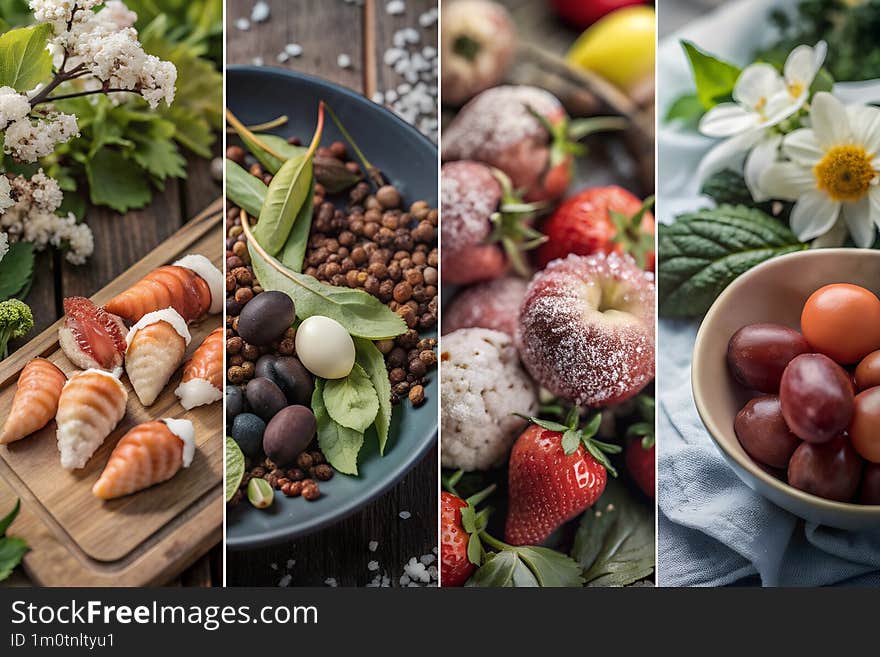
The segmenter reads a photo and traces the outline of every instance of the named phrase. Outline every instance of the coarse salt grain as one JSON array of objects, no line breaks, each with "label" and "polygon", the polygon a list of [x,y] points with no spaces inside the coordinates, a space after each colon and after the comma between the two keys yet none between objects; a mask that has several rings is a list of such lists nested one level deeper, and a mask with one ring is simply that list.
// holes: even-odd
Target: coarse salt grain
[{"label": "coarse salt grain", "polygon": [[382,92],[380,91],[375,91],[371,97],[372,102],[379,104],[382,104],[384,101],[384,96]]},{"label": "coarse salt grain", "polygon": [[338,583],[336,579],[332,577],[329,577],[325,579],[324,584],[329,587],[338,587]]},{"label": "coarse salt grain", "polygon": [[337,60],[337,65],[341,68],[346,69],[351,67],[352,63],[351,57],[348,55],[343,53],[338,55]]},{"label": "coarse salt grain", "polygon": [[263,58],[258,56],[259,57],[254,57],[252,60],[252,64],[255,66],[263,66],[264,62]]},{"label": "coarse salt grain", "polygon": [[246,31],[250,29],[251,25],[250,21],[246,18],[242,17],[235,20],[235,28],[241,31]]},{"label": "coarse salt grain", "polygon": [[379,564],[377,561],[373,560],[369,562],[368,561],[367,568],[369,571],[377,571],[379,568]]},{"label": "coarse salt grain", "polygon": [[392,0],[386,4],[385,8],[387,14],[392,15],[400,15],[405,13],[406,9],[405,2],[402,0]]},{"label": "coarse salt grain", "polygon": [[427,566],[431,564],[436,560],[436,556],[433,554],[425,554],[420,557],[420,562]]},{"label": "coarse salt grain", "polygon": [[292,579],[292,576],[289,574],[285,574],[279,581],[278,586],[281,587],[287,587],[289,586]]},{"label": "coarse salt grain", "polygon": [[436,23],[438,18],[438,12],[436,8],[432,8],[419,16],[418,21],[419,25],[424,28],[430,27]]},{"label": "coarse salt grain", "polygon": [[261,0],[254,5],[251,11],[251,21],[255,23],[259,23],[267,21],[270,17],[271,10],[269,4]]},{"label": "coarse salt grain", "polygon": [[283,63],[287,62],[290,58],[290,56],[287,52],[283,51],[276,56],[276,61],[279,63]]},{"label": "coarse salt grain", "polygon": [[288,570],[294,566],[296,562],[294,559],[288,559],[286,563],[286,567]]},{"label": "coarse salt grain", "polygon": [[290,43],[285,46],[285,52],[292,57],[298,57],[302,54],[303,50],[302,45],[295,43]]},{"label": "coarse salt grain", "polygon": [[375,541],[370,541],[368,545],[368,548],[370,552],[375,552],[377,549],[379,544],[378,541],[373,540]]},{"label": "coarse salt grain", "polygon": [[411,518],[411,513],[407,511],[402,511],[399,513],[399,517],[404,520]]}]

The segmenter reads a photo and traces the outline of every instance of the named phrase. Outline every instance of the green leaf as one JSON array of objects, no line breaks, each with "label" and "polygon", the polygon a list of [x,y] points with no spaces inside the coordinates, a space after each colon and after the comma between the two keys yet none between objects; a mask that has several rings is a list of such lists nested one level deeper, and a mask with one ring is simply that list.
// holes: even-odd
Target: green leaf
[{"label": "green leaf", "polygon": [[335,469],[345,474],[358,475],[357,458],[364,441],[364,434],[338,424],[329,415],[324,405],[323,395],[324,391],[324,381],[316,378],[312,401],[312,409],[316,418],[318,429],[318,443],[329,464]]},{"label": "green leaf", "polygon": [[245,461],[244,456],[239,446],[231,437],[227,436],[225,443],[225,498],[227,502],[231,499],[239,488],[242,481],[245,470]]},{"label": "green leaf", "polygon": [[44,23],[33,26],[13,29],[0,36],[0,52],[4,53],[0,61],[0,86],[9,86],[20,92],[29,91],[42,82],[46,82],[52,73],[52,58],[47,49],[48,39],[51,33],[51,25]]},{"label": "green leaf", "polygon": [[465,585],[469,587],[513,587],[513,574],[522,564],[516,552],[505,550],[488,557],[481,567],[477,569]]},{"label": "green leaf", "polygon": [[700,210],[679,216],[673,225],[659,225],[659,252],[663,254],[659,270],[659,306],[663,317],[691,317],[703,315],[722,291],[741,274],[760,263],[777,256],[806,249],[808,245],[800,243],[788,228],[760,210],[739,206],[724,205],[717,208]]},{"label": "green leaf", "polygon": [[534,424],[550,431],[560,432],[563,433],[569,430],[569,426],[552,421],[523,415],[516,412],[516,415]]},{"label": "green leaf", "polygon": [[254,236],[260,244],[270,255],[275,256],[281,251],[287,241],[294,223],[305,203],[312,184],[312,158],[306,154],[287,160],[269,184],[268,191],[259,215],[260,220],[253,230]]},{"label": "green leaf", "polygon": [[369,377],[377,394],[379,406],[375,421],[375,426],[378,438],[380,455],[384,455],[389,433],[393,409],[391,402],[391,386],[383,355],[371,340],[356,337],[354,339],[356,351],[356,361],[364,370]]},{"label": "green leaf", "polygon": [[583,569],[587,586],[625,586],[650,576],[654,571],[655,561],[654,516],[652,509],[642,501],[635,498],[622,483],[609,481],[605,491],[593,507],[584,513],[577,531],[571,554]]},{"label": "green leaf", "polygon": [[811,97],[820,92],[831,92],[834,84],[834,78],[827,69],[823,67],[817,73],[810,88],[810,93]]},{"label": "green leaf", "polygon": [[84,164],[89,183],[91,203],[98,205],[106,205],[121,213],[145,206],[151,199],[149,182],[138,165],[113,149],[105,148]]},{"label": "green leaf", "polygon": [[356,363],[348,376],[338,379],[327,380],[324,385],[324,394],[323,399],[326,410],[332,419],[342,426],[362,433],[374,423],[379,407],[379,403],[376,391],[368,376],[360,365]]},{"label": "green leaf", "polygon": [[687,127],[696,127],[705,110],[699,97],[695,94],[686,94],[675,100],[669,108],[664,119],[665,122],[669,123],[679,121]]},{"label": "green leaf", "polygon": [[528,566],[542,587],[574,587],[583,585],[580,565],[571,558],[555,550],[544,547],[527,546],[516,548],[517,554]]},{"label": "green leaf", "polygon": [[581,440],[581,433],[576,429],[569,429],[564,432],[561,443],[563,450],[566,455],[574,453],[577,449]]},{"label": "green leaf", "polygon": [[296,217],[291,231],[284,246],[279,255],[279,259],[285,266],[294,271],[301,272],[304,263],[314,211],[314,198],[315,180],[313,175],[302,207]]},{"label": "green leaf", "polygon": [[253,153],[268,172],[274,175],[283,165],[286,161],[304,154],[308,151],[307,147],[289,144],[285,138],[269,133],[254,133],[260,142],[270,147],[274,152],[283,157],[281,161],[257,146]]},{"label": "green leaf", "polygon": [[268,191],[268,187],[263,182],[232,160],[226,159],[225,163],[226,179],[226,195],[233,203],[242,208],[252,217],[259,218],[260,211]]},{"label": "green leaf", "polygon": [[689,60],[693,72],[697,96],[704,109],[708,110],[720,103],[730,99],[736,82],[741,72],[740,68],[705,52],[689,41],[682,41],[682,45]]},{"label": "green leaf", "polygon": [[172,138],[175,132],[174,125],[165,120],[151,122],[146,132],[131,136],[134,143],[132,154],[133,159],[152,175],[162,180],[169,177],[186,178],[186,162]]},{"label": "green leaf", "polygon": [[17,242],[9,245],[9,250],[0,262],[0,301],[8,299],[17,295],[28,286],[33,277],[34,261],[35,257],[32,242]]},{"label": "green leaf", "polygon": [[18,499],[12,510],[4,517],[0,521],[0,537],[4,537],[8,528],[9,528],[17,516],[20,510],[20,499]]},{"label": "green leaf", "polygon": [[481,564],[482,552],[482,546],[478,531],[474,531],[474,532],[469,533],[468,543],[466,553],[469,561],[473,564],[478,566]]},{"label": "green leaf", "polygon": [[361,290],[331,286],[320,282],[314,278],[285,268],[281,263],[265,254],[261,247],[255,245],[254,241],[249,239],[248,246],[254,271],[263,288],[267,290],[278,290],[286,293],[294,300],[299,318],[303,319],[315,315],[327,316],[339,322],[351,335],[375,340],[391,338],[406,332],[406,325],[402,318],[374,297]]},{"label": "green leaf", "polygon": [[5,537],[0,539],[0,581],[7,579],[11,574],[14,569],[21,561],[29,549],[26,542],[22,539],[15,537]]},{"label": "green leaf", "polygon": [[705,180],[701,188],[700,193],[709,197],[718,205],[742,205],[752,207],[756,206],[754,200],[746,185],[745,180],[742,174],[730,169],[726,169],[715,173]]}]

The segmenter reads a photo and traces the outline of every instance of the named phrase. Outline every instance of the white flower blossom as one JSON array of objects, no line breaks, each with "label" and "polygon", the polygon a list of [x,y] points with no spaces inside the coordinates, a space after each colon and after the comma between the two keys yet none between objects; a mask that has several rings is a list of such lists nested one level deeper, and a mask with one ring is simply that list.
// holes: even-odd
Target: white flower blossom
[{"label": "white flower blossom", "polygon": [[828,47],[823,40],[814,47],[803,45],[797,47],[787,56],[782,75],[772,66],[765,63],[755,63],[745,68],[737,80],[733,93],[734,102],[721,103],[708,111],[700,121],[699,129],[705,136],[726,138],[707,153],[699,165],[698,178],[702,180],[748,155],[745,160],[744,175],[747,187],[757,201],[764,200],[758,181],[764,170],[776,159],[782,139],[776,126],[798,112],[806,104],[810,88],[826,57]]},{"label": "white flower blossom", "polygon": [[6,175],[0,173],[0,215],[2,215],[5,210],[13,205],[14,201],[11,197],[11,185]]},{"label": "white flower blossom", "polygon": [[23,241],[32,243],[38,251],[50,246],[66,250],[65,259],[74,264],[83,264],[94,251],[93,233],[86,223],[78,223],[74,214],[60,215],[55,213],[62,201],[62,193],[56,181],[40,170],[29,179],[22,176],[17,176],[11,180],[11,195],[15,200],[0,217],[0,229],[10,241]]},{"label": "white flower blossom", "polygon": [[9,242],[7,234],[3,232],[0,232],[0,260],[1,262],[9,249]]},{"label": "white flower blossom", "polygon": [[137,20],[137,13],[131,10],[120,0],[110,0],[104,3],[104,8],[100,11],[96,13],[96,18],[104,24],[115,29],[125,29],[133,26]]},{"label": "white flower blossom", "polygon": [[[90,11],[102,1],[100,0],[30,0],[29,6],[37,22],[50,23],[57,29],[66,27],[66,24],[72,21],[80,21],[85,19]],[[73,15],[74,7],[77,7],[77,13]]]},{"label": "white flower blossom", "polygon": [[845,106],[831,94],[823,92],[814,97],[810,113],[811,127],[794,130],[783,139],[781,151],[788,160],[771,164],[761,176],[760,187],[772,198],[796,201],[790,219],[792,230],[803,241],[825,236],[831,232],[841,234],[840,222],[844,223],[857,247],[868,248],[874,243],[876,226],[880,226],[880,108],[862,105]]},{"label": "white flower blossom", "polygon": [[15,159],[25,162],[33,162],[54,152],[55,146],[79,135],[76,115],[54,112],[50,112],[41,119],[24,118],[10,123],[6,128],[4,147],[5,152],[12,155]]},{"label": "white flower blossom", "polygon": [[7,86],[4,86],[0,88],[0,129],[12,122],[20,120],[27,116],[31,109],[30,105],[26,96]]}]

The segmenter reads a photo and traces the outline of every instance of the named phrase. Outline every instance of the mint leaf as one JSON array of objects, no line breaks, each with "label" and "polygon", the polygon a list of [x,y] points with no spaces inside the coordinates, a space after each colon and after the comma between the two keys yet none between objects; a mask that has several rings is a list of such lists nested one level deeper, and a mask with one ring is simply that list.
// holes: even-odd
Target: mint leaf
[{"label": "mint leaf", "polygon": [[311,405],[317,421],[318,444],[327,459],[328,463],[338,471],[346,474],[357,475],[357,458],[363,444],[364,434],[338,424],[328,414],[323,402],[324,384],[323,379],[316,379]]},{"label": "mint leaf", "polygon": [[0,37],[0,52],[4,53],[0,61],[0,86],[9,86],[20,92],[25,92],[34,88],[38,83],[46,82],[52,73],[52,59],[46,45],[51,32],[51,26],[45,22],[37,25],[10,30]]},{"label": "mint leaf", "polygon": [[603,494],[592,508],[584,513],[577,531],[571,555],[583,569],[587,586],[625,586],[650,576],[654,571],[655,562],[654,541],[654,514],[650,507],[633,496],[623,484],[610,480]]},{"label": "mint leaf", "polygon": [[11,574],[14,569],[21,561],[29,549],[27,543],[22,539],[15,537],[5,537],[0,539],[0,581],[7,579]]},{"label": "mint leaf", "polygon": [[34,255],[33,244],[29,242],[16,242],[9,245],[9,249],[0,262],[0,301],[8,299],[19,294],[28,287],[33,275],[34,263]]},{"label": "mint leaf", "polygon": [[347,377],[325,381],[323,399],[326,410],[332,419],[340,425],[362,433],[374,423],[379,407],[379,402],[377,394],[367,374],[359,364],[355,363],[353,368]]},{"label": "mint leaf", "polygon": [[561,442],[561,445],[565,454],[568,455],[576,451],[581,441],[581,432],[576,429],[569,429],[564,432]]},{"label": "mint leaf", "polygon": [[19,498],[11,511],[4,517],[0,521],[0,537],[4,537],[7,530],[17,516],[20,510],[20,500]]},{"label": "mint leaf", "polygon": [[383,455],[387,444],[393,410],[391,402],[391,386],[383,355],[371,340],[355,337],[356,361],[364,370],[369,377],[377,394],[379,407],[375,420],[375,426],[378,438],[380,455]]},{"label": "mint leaf", "polygon": [[705,111],[705,109],[699,97],[695,94],[686,94],[675,100],[669,108],[664,119],[665,122],[670,123],[679,121],[687,127],[695,128]]},{"label": "mint leaf", "polygon": [[799,242],[788,228],[760,210],[741,206],[724,205],[717,208],[700,210],[678,216],[674,224],[659,225],[659,250],[663,255],[659,270],[659,306],[663,317],[693,317],[703,315],[722,291],[738,276],[760,263],[777,256],[806,249],[808,245]]},{"label": "mint leaf", "polygon": [[84,164],[89,184],[91,202],[96,205],[105,205],[121,213],[144,206],[151,200],[151,193],[148,180],[138,165],[115,150],[104,148]]},{"label": "mint leaf", "polygon": [[682,45],[689,60],[693,73],[698,98],[704,109],[708,110],[720,103],[730,99],[736,82],[741,72],[740,68],[705,52],[689,41],[681,41]]},{"label": "mint leaf", "polygon": [[753,198],[746,185],[745,180],[742,174],[730,169],[726,169],[715,173],[705,180],[701,188],[700,193],[712,199],[718,205],[742,205],[752,207],[756,205]]},{"label": "mint leaf", "polygon": [[578,563],[568,556],[549,548],[531,546],[515,548],[518,556],[527,564],[539,583],[543,587],[572,587],[581,586],[584,580],[581,575],[581,568]]},{"label": "mint leaf", "polygon": [[490,555],[479,569],[478,568],[465,585],[469,587],[513,587],[513,578],[514,572],[521,564],[518,556],[514,551],[504,551]]}]

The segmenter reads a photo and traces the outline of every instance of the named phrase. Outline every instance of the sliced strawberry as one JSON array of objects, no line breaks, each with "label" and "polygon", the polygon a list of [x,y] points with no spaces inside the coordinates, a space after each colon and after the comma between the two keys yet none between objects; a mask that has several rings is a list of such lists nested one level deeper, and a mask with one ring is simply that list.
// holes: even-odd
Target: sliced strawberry
[{"label": "sliced strawberry", "polygon": [[79,366],[92,366],[107,370],[111,370],[121,365],[126,348],[125,329],[120,318],[97,306],[85,297],[68,297],[63,302],[66,317],[64,327],[70,339],[62,339],[62,346],[70,359]]}]

